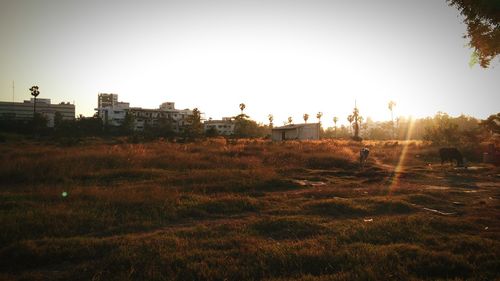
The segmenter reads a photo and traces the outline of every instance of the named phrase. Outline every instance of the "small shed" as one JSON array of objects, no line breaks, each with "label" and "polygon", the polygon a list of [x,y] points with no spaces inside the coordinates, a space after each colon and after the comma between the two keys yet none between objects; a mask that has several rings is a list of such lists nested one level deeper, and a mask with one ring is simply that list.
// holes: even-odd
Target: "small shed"
[{"label": "small shed", "polygon": [[320,133],[320,123],[306,123],[304,124],[294,124],[282,126],[280,127],[276,127],[272,129],[272,141],[299,140],[318,140]]}]

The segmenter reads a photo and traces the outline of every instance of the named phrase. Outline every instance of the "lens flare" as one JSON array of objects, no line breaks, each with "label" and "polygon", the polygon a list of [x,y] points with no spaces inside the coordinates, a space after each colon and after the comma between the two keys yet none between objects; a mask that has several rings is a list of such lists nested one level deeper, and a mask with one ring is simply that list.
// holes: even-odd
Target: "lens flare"
[{"label": "lens flare", "polygon": [[395,167],[391,177],[389,181],[389,195],[393,190],[399,186],[400,180],[400,176],[404,170],[409,144],[412,136],[414,123],[413,119],[410,119],[408,128],[406,132],[406,136],[403,144],[403,148],[399,157],[397,165]]}]

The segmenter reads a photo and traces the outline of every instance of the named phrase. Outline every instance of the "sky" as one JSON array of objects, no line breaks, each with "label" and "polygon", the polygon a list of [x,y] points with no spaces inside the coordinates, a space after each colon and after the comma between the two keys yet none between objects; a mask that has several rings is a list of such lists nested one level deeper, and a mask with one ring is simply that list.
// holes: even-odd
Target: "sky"
[{"label": "sky", "polygon": [[133,107],[156,108],[164,101],[174,101],[177,108],[200,108],[206,119],[238,115],[240,103],[246,103],[245,113],[255,120],[266,123],[268,114],[274,114],[275,125],[285,122],[290,115],[296,124],[301,122],[303,113],[309,113],[311,122],[319,111],[323,112],[322,122],[330,127],[334,115],[345,124],[356,102],[362,116],[381,121],[390,119],[389,100],[395,101],[394,116],[426,117],[442,111],[454,116],[464,114],[482,118],[500,111],[500,64],[497,58],[488,69],[469,65],[471,51],[464,36],[466,29],[458,10],[447,5],[446,0],[347,0],[343,1],[325,0],[220,0],[143,1],[0,0],[0,101],[12,101],[14,80],[14,101],[30,99],[29,89],[33,84],[40,87],[40,98],[50,98],[53,103],[68,101],[76,104],[76,113],[91,117],[97,104],[97,93],[117,93],[121,101],[129,102]]}]

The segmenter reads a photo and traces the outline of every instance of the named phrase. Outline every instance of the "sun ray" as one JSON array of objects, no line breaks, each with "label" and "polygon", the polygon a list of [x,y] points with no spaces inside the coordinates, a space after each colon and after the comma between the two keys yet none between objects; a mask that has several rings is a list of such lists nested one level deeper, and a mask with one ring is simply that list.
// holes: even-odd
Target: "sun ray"
[{"label": "sun ray", "polygon": [[405,168],[406,159],[409,145],[412,138],[413,128],[414,123],[413,119],[410,119],[409,125],[407,130],[405,139],[403,143],[403,147],[399,156],[398,162],[394,168],[391,177],[389,181],[389,196],[393,191],[393,190],[399,186],[401,173],[402,174],[404,172]]}]

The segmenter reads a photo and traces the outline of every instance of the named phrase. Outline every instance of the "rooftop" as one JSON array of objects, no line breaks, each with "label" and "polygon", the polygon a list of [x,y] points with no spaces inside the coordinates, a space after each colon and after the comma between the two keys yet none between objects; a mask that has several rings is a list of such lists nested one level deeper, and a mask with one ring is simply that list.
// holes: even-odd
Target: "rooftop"
[{"label": "rooftop", "polygon": [[318,123],[304,123],[300,124],[293,124],[277,127],[273,127],[272,130],[289,130],[303,127],[308,126],[314,125],[317,126],[320,124]]}]

